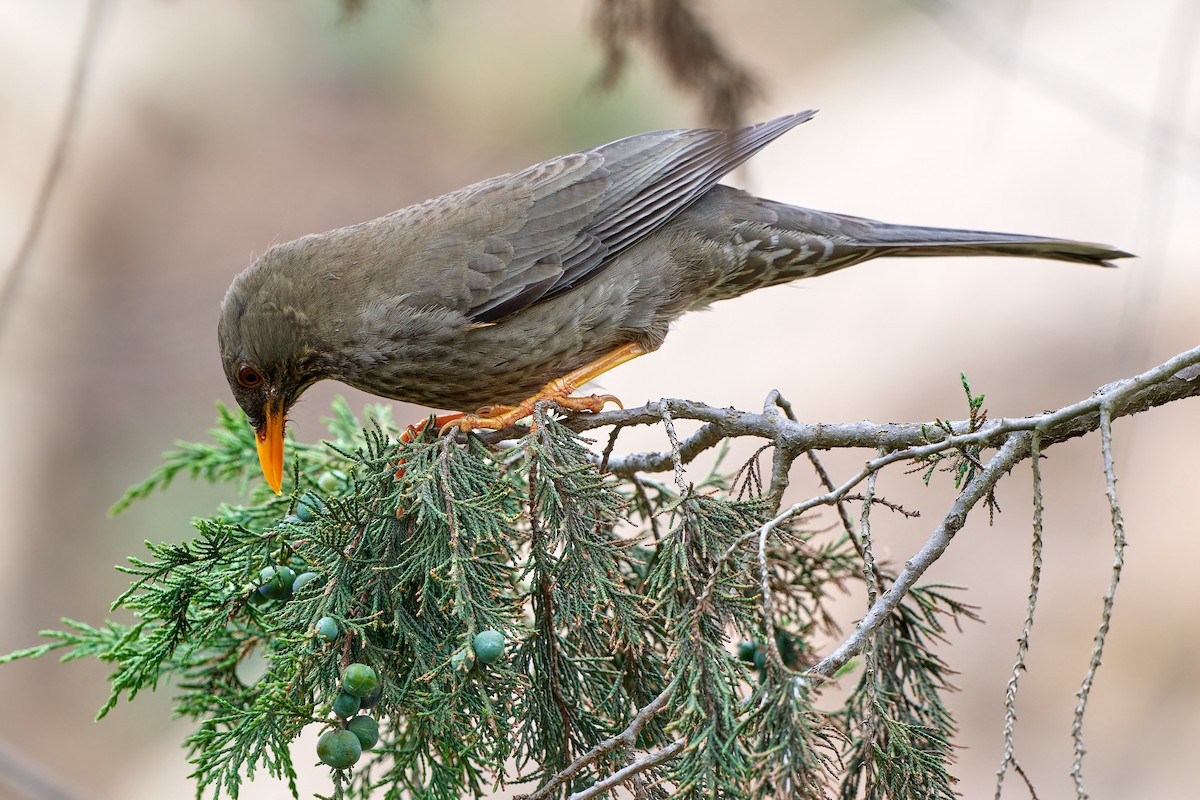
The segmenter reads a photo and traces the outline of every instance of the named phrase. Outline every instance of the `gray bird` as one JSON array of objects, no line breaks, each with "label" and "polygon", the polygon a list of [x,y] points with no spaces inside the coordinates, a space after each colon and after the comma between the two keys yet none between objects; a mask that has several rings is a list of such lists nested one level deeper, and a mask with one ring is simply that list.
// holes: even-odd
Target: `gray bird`
[{"label": "gray bird", "polygon": [[896,225],[774,202],[716,183],[766,145],[816,112],[807,111],[733,131],[692,129],[644,133],[497,177],[367,222],[273,246],[234,280],[222,304],[218,329],[221,358],[233,393],[255,429],[265,480],[280,492],[283,467],[283,424],[289,409],[308,385],[331,378],[375,395],[464,413],[488,406],[483,414],[449,415],[447,427],[500,429],[530,413],[538,399],[555,399],[569,408],[597,410],[611,397],[569,398],[574,389],[620,363],[659,348],[672,321],[687,311],[764,287],[817,276],[881,256],[1024,256],[1111,266],[1109,260],[1130,255],[1104,245],[1035,236]]}]

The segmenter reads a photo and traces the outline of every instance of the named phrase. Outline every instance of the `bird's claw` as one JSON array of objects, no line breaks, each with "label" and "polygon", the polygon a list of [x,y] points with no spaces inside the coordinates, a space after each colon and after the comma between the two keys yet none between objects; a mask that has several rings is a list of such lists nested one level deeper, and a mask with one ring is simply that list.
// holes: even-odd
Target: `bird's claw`
[{"label": "bird's claw", "polygon": [[447,422],[441,429],[440,433],[465,432],[472,430],[502,430],[533,414],[537,402],[548,401],[568,411],[597,413],[603,409],[606,404],[611,403],[623,409],[623,405],[617,397],[609,394],[601,395],[592,394],[584,397],[562,396],[534,396],[516,406],[490,405],[482,407],[474,414],[468,414]]},{"label": "bird's claw", "polygon": [[[416,424],[409,424],[401,434],[399,438],[400,443],[407,444],[416,440],[431,422],[439,428],[439,435],[449,427],[453,426],[457,420],[466,415],[460,412],[450,414],[427,417]],[[405,471],[404,466],[405,460],[402,458],[398,460],[395,476],[397,480],[401,479]]]}]

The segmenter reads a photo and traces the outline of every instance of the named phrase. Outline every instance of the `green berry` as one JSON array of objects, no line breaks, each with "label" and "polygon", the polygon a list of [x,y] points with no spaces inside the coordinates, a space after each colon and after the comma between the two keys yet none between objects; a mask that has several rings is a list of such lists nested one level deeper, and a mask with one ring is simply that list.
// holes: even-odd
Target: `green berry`
[{"label": "green berry", "polygon": [[273,600],[286,601],[292,595],[292,585],[296,577],[295,572],[290,568],[283,566],[277,567],[269,566],[260,570],[260,576],[263,581],[258,590],[264,596]]},{"label": "green berry", "polygon": [[318,637],[328,642],[335,641],[340,633],[340,629],[335,620],[327,616],[318,620],[315,626],[315,630]]},{"label": "green berry", "polygon": [[743,640],[738,644],[737,653],[738,660],[749,663],[753,662],[757,646],[755,642],[750,640]]},{"label": "green berry", "polygon": [[319,739],[317,745],[317,755],[322,762],[336,769],[343,769],[353,765],[361,758],[362,748],[358,736],[348,730],[339,729],[325,732]]},{"label": "green berry", "polygon": [[476,635],[473,642],[473,647],[478,660],[485,664],[492,664],[503,656],[505,648],[505,637],[497,630],[484,630]]},{"label": "green berry", "polygon": [[313,572],[305,572],[298,575],[295,579],[292,585],[292,593],[298,593],[307,584],[318,577],[318,574]]},{"label": "green berry", "polygon": [[332,710],[335,715],[342,718],[350,718],[360,710],[360,701],[358,697],[345,691],[341,691],[335,699],[332,705]]},{"label": "green berry", "polygon": [[468,660],[468,654],[466,648],[459,648],[450,656],[450,663],[453,670],[458,673],[462,674],[468,672],[473,665],[473,659]]},{"label": "green berry", "polygon": [[302,522],[311,522],[315,517],[315,513],[324,509],[324,503],[316,493],[310,491],[305,493],[301,498],[298,503],[295,510],[296,515]]},{"label": "green berry", "polygon": [[753,665],[760,670],[765,669],[767,654],[765,647],[756,647],[753,657]]},{"label": "green berry", "polygon": [[352,663],[345,668],[342,675],[342,690],[359,698],[368,694],[379,685],[378,677],[375,672],[370,666],[359,663]]},{"label": "green berry", "polygon": [[360,699],[360,709],[364,710],[372,708],[378,704],[382,696],[382,686],[381,684]]},{"label": "green berry", "polygon": [[335,474],[331,472],[324,472],[319,477],[317,483],[319,489],[327,494],[332,494],[340,489],[341,482]]},{"label": "green berry", "polygon": [[370,750],[379,740],[379,727],[377,722],[374,718],[364,715],[359,715],[350,720],[347,724],[347,729],[357,737],[363,750]]},{"label": "green berry", "polygon": [[283,524],[293,524],[298,523],[302,521],[298,515],[294,514],[288,514],[283,520]]}]

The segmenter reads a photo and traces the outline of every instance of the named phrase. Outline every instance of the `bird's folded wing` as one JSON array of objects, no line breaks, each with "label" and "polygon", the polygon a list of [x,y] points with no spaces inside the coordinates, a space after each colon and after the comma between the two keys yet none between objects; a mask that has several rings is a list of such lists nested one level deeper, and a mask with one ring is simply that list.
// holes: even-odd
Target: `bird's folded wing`
[{"label": "bird's folded wing", "polygon": [[584,152],[559,157],[518,172],[472,186],[434,201],[450,235],[468,246],[456,267],[464,268],[460,294],[466,315],[478,323],[493,322],[565,290],[598,273],[613,256],[656,230],[714,186],[724,176],[784,132],[814,116],[810,110],[734,131],[710,129],[671,130],[636,135]]}]

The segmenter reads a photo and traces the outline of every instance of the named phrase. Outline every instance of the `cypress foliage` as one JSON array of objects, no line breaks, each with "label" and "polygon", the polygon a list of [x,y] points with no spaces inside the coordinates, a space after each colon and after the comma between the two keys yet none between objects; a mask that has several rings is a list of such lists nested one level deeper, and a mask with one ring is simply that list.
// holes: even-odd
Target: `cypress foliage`
[{"label": "cypress foliage", "polygon": [[[324,445],[288,444],[294,491],[281,499],[259,484],[254,434],[241,417],[222,407],[209,444],[182,444],[149,479],[129,490],[115,510],[167,486],[180,475],[239,486],[246,504],[221,506],[181,544],[147,544],[148,554],[128,559],[131,587],[112,604],[133,613],[135,624],[66,622],[44,645],[8,655],[3,661],[65,650],[64,660],[95,656],[113,665],[110,695],[99,714],[169,680],[179,713],[197,724],[185,744],[198,796],[237,797],[243,782],[260,770],[295,785],[295,764],[317,758],[292,744],[307,725],[339,730],[348,724],[332,710],[349,663],[372,666],[380,682],[378,701],[360,712],[378,722],[379,738],[350,769],[331,769],[331,797],[445,800],[489,796],[499,785],[518,784],[534,798],[569,797],[634,764],[625,785],[639,797],[950,797],[953,722],[942,701],[951,672],[933,650],[949,623],[972,612],[935,586],[915,589],[874,637],[875,665],[838,709],[818,710],[823,684],[806,674],[814,637],[836,632],[826,602],[865,574],[858,553],[844,533],[812,533],[795,522],[755,535],[775,512],[754,469],[742,469],[739,492],[719,470],[694,485],[606,475],[591,444],[540,410],[529,434],[502,447],[425,433],[404,444],[385,407],[368,408],[365,427],[338,400]],[[475,654],[476,636],[486,630],[503,635],[504,653],[487,664]],[[263,569],[311,576],[268,597]]]}]

